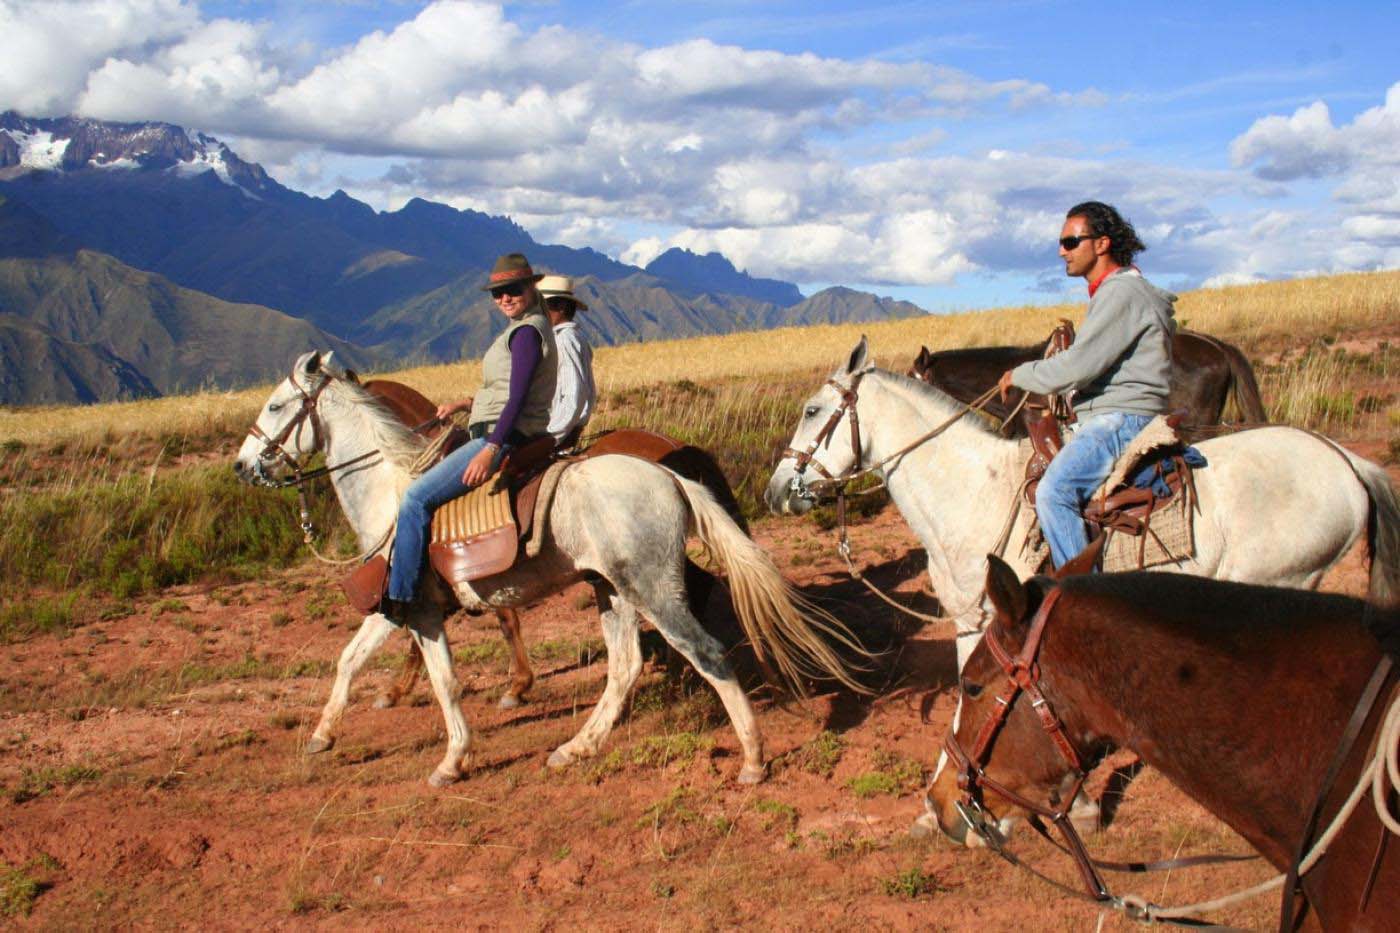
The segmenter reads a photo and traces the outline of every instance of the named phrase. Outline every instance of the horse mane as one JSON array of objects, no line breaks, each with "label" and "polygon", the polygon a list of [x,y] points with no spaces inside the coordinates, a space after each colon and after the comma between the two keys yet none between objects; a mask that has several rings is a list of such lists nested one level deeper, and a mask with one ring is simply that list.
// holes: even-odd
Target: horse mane
[{"label": "horse mane", "polygon": [[[881,381],[898,394],[913,396],[916,403],[930,403],[940,408],[944,415],[950,417],[963,407],[962,403],[945,392],[918,379],[876,367],[869,373],[879,377]],[[1007,439],[999,432],[999,422],[993,418],[978,416],[964,421],[985,433],[1002,441]]]},{"label": "horse mane", "polygon": [[387,463],[403,473],[403,478],[407,479],[412,468],[426,445],[426,439],[415,433],[392,412],[381,398],[357,383],[334,378],[324,394],[346,404],[347,408],[358,416],[364,429]]}]

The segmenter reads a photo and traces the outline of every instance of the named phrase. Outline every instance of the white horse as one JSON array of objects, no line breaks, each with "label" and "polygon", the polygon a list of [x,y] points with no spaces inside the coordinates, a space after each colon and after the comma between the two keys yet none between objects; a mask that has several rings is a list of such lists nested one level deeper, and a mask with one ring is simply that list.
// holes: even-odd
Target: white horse
[{"label": "white horse", "polygon": [[[1400,504],[1383,469],[1310,432],[1277,425],[1216,438],[1196,444],[1210,464],[1194,473],[1198,510],[1194,522],[1195,557],[1158,568],[1236,582],[1313,588],[1365,533],[1372,548],[1372,592],[1387,598],[1400,593]],[[1024,456],[1017,441],[1005,439],[978,415],[956,419],[945,431],[892,461],[882,472],[891,498],[926,550],[931,584],[956,626],[958,670],[962,668],[990,616],[984,590],[988,554],[996,545],[1024,476]],[[963,410],[963,405],[930,385],[868,365],[866,341],[863,337],[846,362],[806,404],[789,450],[806,451],[840,408],[842,412],[810,459],[833,477],[885,459]],[[803,513],[813,506],[794,455],[780,460],[764,495],[775,513]],[[1004,557],[1022,579],[1034,574],[1027,558],[1010,552]],[[860,450],[855,450],[847,421],[858,412]],[[842,403],[856,381],[854,403]]]},{"label": "white horse", "polygon": [[[608,657],[607,683],[601,698],[579,733],[548,756],[552,768],[595,754],[612,729],[641,670],[638,612],[716,689],[736,730],[744,758],[737,779],[750,784],[764,777],[762,743],[753,712],[717,640],[707,633],[687,608],[684,585],[685,539],[691,529],[730,575],[729,582],[739,619],[760,658],[766,655],[799,690],[804,676],[826,676],[856,686],[823,635],[854,648],[850,634],[835,620],[805,603],[785,582],[766,553],[745,535],[704,487],[655,464],[628,456],[600,456],[569,467],[560,480],[546,518],[547,535],[539,557],[521,559],[509,571],[461,585],[450,595],[434,579],[406,624],[421,651],[447,726],[449,747],[428,781],[440,787],[461,777],[470,742],[443,622],[452,595],[465,608],[511,608],[533,602],[586,578],[594,582]],[[330,354],[307,353],[296,361],[291,375],[274,389],[239,453],[233,469],[248,482],[267,482],[322,450],[339,500],[363,550],[385,542],[413,464],[424,444],[372,395],[334,366]],[[347,702],[352,678],[396,626],[377,612],[368,616],[341,655],[332,692],[306,750],[310,753],[328,750]]]}]

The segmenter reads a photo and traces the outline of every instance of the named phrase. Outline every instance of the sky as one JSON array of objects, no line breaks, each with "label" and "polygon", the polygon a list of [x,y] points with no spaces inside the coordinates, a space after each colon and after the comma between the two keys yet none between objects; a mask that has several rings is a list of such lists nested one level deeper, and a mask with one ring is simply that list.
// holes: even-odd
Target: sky
[{"label": "sky", "polygon": [[929,2],[485,2],[478,0],[0,0],[0,107],[33,116],[73,114],[122,121],[163,120],[215,135],[289,187],[322,197],[341,189],[381,210],[395,210],[414,196],[514,218],[539,241],[593,248],[640,266],[671,246],[722,253],[751,274],[797,282],[805,294],[838,283],[904,299],[936,311],[1083,299],[1083,282],[1066,279],[1055,245],[1067,207],[1091,198],[1117,205],[1149,247],[1138,263],[1149,279],[1177,290],[1400,265],[1400,2],[1192,2],[1102,5],[1016,0]]}]

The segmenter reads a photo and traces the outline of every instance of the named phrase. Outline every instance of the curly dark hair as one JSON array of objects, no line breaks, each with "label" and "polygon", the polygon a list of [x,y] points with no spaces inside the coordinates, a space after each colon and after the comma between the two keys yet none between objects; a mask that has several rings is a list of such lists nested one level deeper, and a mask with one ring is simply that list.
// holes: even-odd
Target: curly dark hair
[{"label": "curly dark hair", "polygon": [[1132,224],[1122,217],[1114,207],[1098,201],[1087,201],[1076,205],[1067,211],[1066,218],[1081,216],[1085,218],[1094,236],[1108,236],[1111,240],[1110,257],[1120,266],[1131,266],[1136,254],[1148,248],[1141,242]]}]

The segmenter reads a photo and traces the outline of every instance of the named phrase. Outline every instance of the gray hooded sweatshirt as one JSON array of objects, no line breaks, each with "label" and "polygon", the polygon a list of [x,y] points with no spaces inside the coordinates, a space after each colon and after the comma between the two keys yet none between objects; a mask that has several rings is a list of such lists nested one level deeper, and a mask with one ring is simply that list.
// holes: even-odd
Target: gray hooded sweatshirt
[{"label": "gray hooded sweatshirt", "polygon": [[1135,268],[1122,268],[1107,276],[1089,302],[1085,319],[1071,347],[1048,359],[1023,363],[1012,371],[1012,384],[1028,391],[1045,394],[1062,394],[1074,389],[1073,408],[1081,422],[1097,414],[1114,411],[1150,415],[1167,412],[1171,364],[1171,346],[1176,327],[1173,319],[1175,295],[1151,285]]}]

